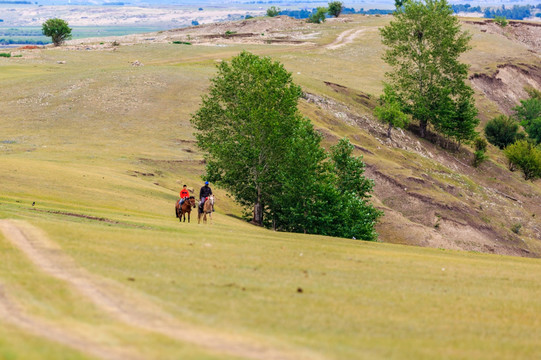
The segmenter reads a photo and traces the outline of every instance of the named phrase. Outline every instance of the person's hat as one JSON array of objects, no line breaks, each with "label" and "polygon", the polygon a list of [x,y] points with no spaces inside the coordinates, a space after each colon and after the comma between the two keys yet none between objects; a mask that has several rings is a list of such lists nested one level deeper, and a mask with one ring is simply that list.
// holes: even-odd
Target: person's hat
[{"label": "person's hat", "polygon": [[210,183],[207,181],[205,181],[205,185],[208,185]]}]

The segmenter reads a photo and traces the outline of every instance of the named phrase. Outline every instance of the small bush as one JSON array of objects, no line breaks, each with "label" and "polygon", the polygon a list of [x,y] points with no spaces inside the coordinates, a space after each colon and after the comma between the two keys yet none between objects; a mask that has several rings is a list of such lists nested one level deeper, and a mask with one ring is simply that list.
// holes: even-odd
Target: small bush
[{"label": "small bush", "polygon": [[496,16],[494,20],[495,23],[501,27],[506,27],[508,24],[509,23],[506,17],[498,16]]},{"label": "small bush", "polygon": [[534,180],[541,177],[541,147],[533,144],[525,140],[521,140],[509,146],[504,150],[504,152],[508,159],[509,163],[509,168],[512,170],[516,168],[520,169],[523,173],[525,180]]},{"label": "small bush", "polygon": [[483,150],[476,150],[474,153],[474,158],[472,164],[475,167],[477,167],[488,158],[488,157]]},{"label": "small bush", "polygon": [[518,223],[517,223],[513,225],[512,224],[511,230],[513,233],[518,234],[519,234],[521,229],[522,225]]},{"label": "small bush", "polygon": [[326,16],[328,9],[324,7],[318,7],[315,13],[313,13],[308,17],[307,22],[310,23],[316,23],[318,24],[322,22],[325,22]]},{"label": "small bush", "polygon": [[193,45],[189,42],[179,41],[174,41],[171,43],[176,44],[191,45]]},{"label": "small bush", "polygon": [[281,10],[281,9],[274,6],[271,6],[271,7],[267,9],[266,15],[269,17],[274,17],[279,15]]},{"label": "small bush", "polygon": [[8,58],[11,57],[11,53],[0,53],[0,57],[4,57]]},{"label": "small bush", "polygon": [[478,151],[480,150],[484,152],[486,151],[488,144],[487,140],[481,137],[477,137],[474,141],[474,146],[476,151]]},{"label": "small bush", "polygon": [[234,31],[227,30],[224,35],[227,37],[233,35],[237,33],[238,32]]},{"label": "small bush", "polygon": [[121,45],[120,44],[119,42],[115,40],[115,41],[112,42],[112,46],[116,47]]},{"label": "small bush", "polygon": [[245,16],[245,19],[252,19],[253,17],[253,16],[248,14],[248,15]]},{"label": "small bush", "polygon": [[518,134],[519,124],[511,118],[505,115],[501,115],[487,122],[484,130],[487,140],[492,144],[502,149],[518,140]]}]

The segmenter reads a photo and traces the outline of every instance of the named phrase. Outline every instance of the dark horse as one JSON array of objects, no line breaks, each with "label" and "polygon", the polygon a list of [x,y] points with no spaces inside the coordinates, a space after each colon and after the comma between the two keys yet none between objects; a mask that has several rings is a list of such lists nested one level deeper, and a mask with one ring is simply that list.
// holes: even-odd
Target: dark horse
[{"label": "dark horse", "polygon": [[185,200],[181,207],[178,200],[175,207],[176,216],[180,219],[178,220],[180,221],[184,220],[185,223],[186,219],[186,212],[188,215],[188,222],[190,222],[190,216],[192,209],[196,207],[195,197],[191,196],[189,198]]}]

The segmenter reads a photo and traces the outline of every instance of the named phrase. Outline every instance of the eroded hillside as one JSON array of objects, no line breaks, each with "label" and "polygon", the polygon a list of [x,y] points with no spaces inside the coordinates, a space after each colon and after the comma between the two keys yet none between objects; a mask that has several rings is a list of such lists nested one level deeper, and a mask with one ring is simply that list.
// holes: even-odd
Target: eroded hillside
[{"label": "eroded hillside", "polygon": [[[3,73],[10,72],[1,91],[2,105],[0,112],[4,130],[1,149],[3,157],[21,156],[32,161],[98,166],[116,177],[131,177],[155,186],[154,196],[168,196],[173,200],[180,182],[190,182],[195,187],[203,170],[202,155],[195,145],[189,118],[196,109],[218,62],[228,59],[244,49],[282,61],[306,93],[299,106],[325,137],[325,144],[330,145],[343,136],[350,138],[366,161],[368,175],[375,180],[374,203],[386,213],[378,227],[380,241],[433,247],[525,256],[541,256],[541,186],[539,182],[526,182],[519,174],[508,171],[504,157],[496,148],[489,148],[490,160],[475,168],[471,166],[472,150],[466,146],[455,152],[443,149],[436,136],[426,141],[416,135],[415,127],[395,132],[392,141],[386,138],[386,130],[372,115],[387,66],[382,62],[378,29],[389,21],[389,17],[349,16],[317,25],[282,17],[203,26],[160,33],[117,38],[73,41],[61,49],[19,50],[21,58],[0,60]],[[470,81],[476,92],[477,105],[483,122],[500,112],[507,113],[524,95],[525,84],[541,89],[540,49],[535,36],[521,36],[521,28],[529,34],[539,28],[532,25],[514,26],[509,34],[503,34],[490,23],[467,22],[463,26],[472,33],[472,48],[463,59],[471,65]],[[25,197],[44,192],[39,186],[15,179],[8,189]],[[140,198],[128,199],[120,191],[115,198],[101,200],[102,206],[113,206],[120,201],[124,206],[145,207]],[[57,197],[67,185],[56,179],[51,191],[46,187],[45,194],[51,198]],[[229,201],[224,210],[238,215],[239,210]],[[79,194],[67,201],[84,202],[85,195]],[[31,179],[34,171],[30,165],[23,173]],[[87,186],[98,188],[102,185],[85,181]],[[518,233],[511,230],[515,224],[521,225]],[[172,41],[189,42],[195,45],[176,44]]]}]

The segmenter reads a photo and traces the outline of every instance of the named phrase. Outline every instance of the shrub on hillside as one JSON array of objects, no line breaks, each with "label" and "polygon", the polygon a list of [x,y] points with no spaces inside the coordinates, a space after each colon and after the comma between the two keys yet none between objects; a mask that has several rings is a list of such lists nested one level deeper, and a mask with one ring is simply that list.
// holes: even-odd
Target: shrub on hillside
[{"label": "shrub on hillside", "polygon": [[539,145],[541,142],[541,93],[534,89],[527,89],[530,96],[530,98],[525,100],[521,100],[521,105],[514,108],[515,114],[520,123],[524,128],[529,137]]},{"label": "shrub on hillside", "polygon": [[475,167],[477,167],[489,157],[485,154],[488,144],[488,142],[484,138],[478,137],[474,140],[474,149],[475,147],[474,157],[472,165]]},{"label": "shrub on hillside", "polygon": [[266,15],[269,17],[274,17],[280,15],[280,13],[281,9],[274,6],[271,6],[271,7],[267,9]]},{"label": "shrub on hillside", "polygon": [[11,57],[11,53],[0,53],[0,57],[7,57],[7,58]]},{"label": "shrub on hillside", "polygon": [[521,140],[509,146],[504,150],[504,152],[508,159],[509,163],[509,168],[513,170],[518,168],[523,172],[525,180],[534,180],[541,177],[541,146],[536,146],[530,142],[525,140]]},{"label": "shrub on hillside", "polygon": [[487,140],[492,144],[502,149],[503,149],[510,144],[514,143],[518,138],[519,124],[511,118],[505,115],[501,115],[495,118],[494,118],[487,123],[484,130]]},{"label": "shrub on hillside", "polygon": [[322,22],[325,22],[326,16],[328,9],[324,7],[318,7],[315,12],[310,15],[307,20],[308,23],[316,23],[318,24]]},{"label": "shrub on hillside", "polygon": [[509,23],[506,17],[498,16],[496,16],[494,20],[495,23],[501,27],[506,27],[508,24]]}]

